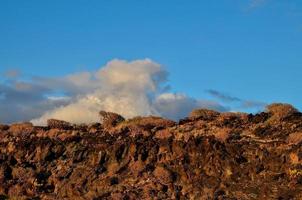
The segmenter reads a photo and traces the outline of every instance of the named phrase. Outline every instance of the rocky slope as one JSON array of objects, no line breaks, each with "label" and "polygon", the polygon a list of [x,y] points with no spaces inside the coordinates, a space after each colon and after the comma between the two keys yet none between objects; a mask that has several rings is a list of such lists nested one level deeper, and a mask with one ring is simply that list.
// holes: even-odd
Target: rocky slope
[{"label": "rocky slope", "polygon": [[302,199],[302,114],[289,105],[275,104],[268,107],[267,111],[255,115],[240,113],[222,113],[206,110],[194,110],[189,117],[177,123],[157,117],[139,117],[127,120],[114,113],[101,112],[102,122],[88,125],[75,125],[56,120],[48,120],[48,127],[35,127],[28,123],[5,125],[0,125],[0,199],[126,199],[238,199],[242,200],[253,199]]}]

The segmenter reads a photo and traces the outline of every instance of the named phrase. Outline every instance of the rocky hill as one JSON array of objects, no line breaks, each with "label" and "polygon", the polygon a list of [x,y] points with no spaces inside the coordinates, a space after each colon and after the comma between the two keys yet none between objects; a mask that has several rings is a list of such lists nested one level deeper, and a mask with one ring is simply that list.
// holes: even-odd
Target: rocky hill
[{"label": "rocky hill", "polygon": [[157,117],[138,117],[127,120],[117,114],[102,111],[100,123],[77,125],[57,120],[48,120],[48,127],[36,127],[29,123],[24,123],[8,125],[0,125],[0,199],[91,199],[95,200],[104,199],[225,199],[231,200],[266,199],[277,199],[281,200],[292,199],[302,200],[302,114],[290,105],[282,104],[269,105],[266,111],[258,114],[232,113],[223,113],[202,109],[193,111],[188,118],[175,122]]}]

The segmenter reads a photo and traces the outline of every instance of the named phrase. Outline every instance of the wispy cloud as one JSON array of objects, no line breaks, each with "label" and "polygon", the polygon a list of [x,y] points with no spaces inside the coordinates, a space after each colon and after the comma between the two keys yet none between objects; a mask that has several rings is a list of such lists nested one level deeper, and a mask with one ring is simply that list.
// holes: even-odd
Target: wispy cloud
[{"label": "wispy cloud", "polygon": [[210,90],[206,90],[206,92],[219,101],[226,103],[231,103],[238,104],[238,109],[243,109],[258,108],[260,109],[266,106],[266,103],[258,101],[241,99],[241,98],[233,96],[230,95],[223,92],[217,91],[218,90],[208,89]]},{"label": "wispy cloud", "polygon": [[210,90],[205,91],[212,96],[225,102],[237,102],[242,100],[236,97],[231,96],[227,94],[217,91],[218,90],[208,89]]}]

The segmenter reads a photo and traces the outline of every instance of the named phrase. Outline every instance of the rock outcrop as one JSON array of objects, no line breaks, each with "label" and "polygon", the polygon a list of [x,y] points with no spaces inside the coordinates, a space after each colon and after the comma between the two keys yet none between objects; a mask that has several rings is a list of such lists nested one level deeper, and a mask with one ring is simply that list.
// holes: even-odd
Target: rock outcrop
[{"label": "rock outcrop", "polygon": [[91,199],[95,200],[104,199],[223,199],[231,200],[268,199],[302,199],[302,114],[289,105],[276,104],[271,106],[264,112],[256,114],[232,113],[220,113],[203,109],[195,111],[187,118],[177,123],[158,117],[140,117],[126,120],[117,114],[105,112],[100,113],[103,118],[101,122],[88,125],[72,125],[67,122],[55,120],[50,120],[47,127],[36,127],[29,123],[10,125],[0,125],[0,199]]}]

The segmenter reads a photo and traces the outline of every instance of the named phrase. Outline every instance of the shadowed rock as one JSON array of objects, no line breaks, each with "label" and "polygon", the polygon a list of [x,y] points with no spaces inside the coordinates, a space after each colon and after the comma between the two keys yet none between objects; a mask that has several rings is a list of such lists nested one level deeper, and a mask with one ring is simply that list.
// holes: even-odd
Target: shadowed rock
[{"label": "shadowed rock", "polygon": [[9,126],[8,125],[0,124],[0,130],[8,130],[9,128]]}]

